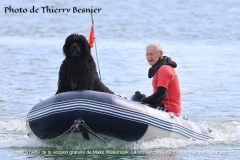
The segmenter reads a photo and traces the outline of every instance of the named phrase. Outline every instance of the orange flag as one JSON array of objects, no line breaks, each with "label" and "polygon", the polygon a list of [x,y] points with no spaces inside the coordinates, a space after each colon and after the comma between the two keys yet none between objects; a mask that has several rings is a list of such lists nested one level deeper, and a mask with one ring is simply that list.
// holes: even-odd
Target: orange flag
[{"label": "orange flag", "polygon": [[90,46],[91,49],[93,47],[94,39],[94,31],[92,26],[91,28],[88,41]]}]

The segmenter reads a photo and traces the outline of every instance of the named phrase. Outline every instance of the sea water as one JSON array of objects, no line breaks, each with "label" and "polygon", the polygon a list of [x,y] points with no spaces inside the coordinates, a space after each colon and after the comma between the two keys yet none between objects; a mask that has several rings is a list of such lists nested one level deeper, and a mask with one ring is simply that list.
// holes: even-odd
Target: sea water
[{"label": "sea water", "polygon": [[[221,1],[217,0],[170,0],[166,1],[158,0],[152,0],[146,1],[142,0],[114,1],[107,0],[93,1],[38,1],[22,0],[18,3],[13,0],[0,2],[1,25],[0,36],[0,159],[90,159],[172,159],[176,160],[189,159],[239,159],[240,143],[240,84],[240,58],[239,54],[240,46],[240,1],[236,0]],[[151,79],[146,78],[149,67],[146,61],[145,54],[145,46],[152,41],[158,41],[163,45],[164,54],[174,59],[178,65],[176,69],[181,86],[182,114],[188,116],[190,120],[200,123],[205,126],[212,129],[211,136],[216,139],[209,141],[203,141],[183,140],[167,138],[148,141],[126,142],[101,135],[109,141],[109,145],[95,138],[90,141],[83,141],[80,135],[67,136],[53,141],[45,141],[28,137],[25,125],[27,112],[41,99],[46,99],[54,95],[57,89],[58,72],[63,58],[62,47],[67,36],[72,33],[78,33],[88,37],[91,26],[91,13],[73,12],[74,7],[81,11],[91,9],[101,9],[93,13],[96,43],[92,49],[92,54],[97,64],[96,49],[98,57],[102,82],[117,94],[129,99],[137,90],[147,95],[152,94]],[[40,8],[47,8],[53,9],[47,12]],[[12,10],[8,10],[10,6]]]}]

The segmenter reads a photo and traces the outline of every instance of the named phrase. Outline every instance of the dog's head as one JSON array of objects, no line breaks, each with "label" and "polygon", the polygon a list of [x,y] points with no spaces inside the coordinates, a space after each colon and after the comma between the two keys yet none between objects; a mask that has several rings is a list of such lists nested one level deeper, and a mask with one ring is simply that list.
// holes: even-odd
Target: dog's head
[{"label": "dog's head", "polygon": [[87,55],[91,54],[90,46],[86,38],[82,35],[75,34],[71,34],[66,38],[65,43],[63,47],[63,52],[67,59],[73,58],[73,59],[86,57]]}]

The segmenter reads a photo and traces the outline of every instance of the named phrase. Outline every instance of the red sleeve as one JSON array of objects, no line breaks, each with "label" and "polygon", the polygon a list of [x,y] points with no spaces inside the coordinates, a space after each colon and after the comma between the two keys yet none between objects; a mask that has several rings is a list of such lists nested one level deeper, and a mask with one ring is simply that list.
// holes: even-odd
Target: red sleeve
[{"label": "red sleeve", "polygon": [[164,66],[160,67],[156,74],[157,83],[157,87],[160,86],[162,86],[168,89],[169,84],[172,79],[172,75],[171,66],[167,65],[162,65]]}]

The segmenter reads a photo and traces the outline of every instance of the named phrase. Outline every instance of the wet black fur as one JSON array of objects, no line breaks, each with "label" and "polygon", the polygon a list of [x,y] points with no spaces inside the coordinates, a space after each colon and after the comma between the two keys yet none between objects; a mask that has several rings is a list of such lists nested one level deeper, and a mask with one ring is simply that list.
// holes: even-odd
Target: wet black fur
[{"label": "wet black fur", "polygon": [[96,65],[92,56],[90,46],[86,38],[82,35],[75,34],[71,34],[66,38],[65,43],[63,47],[63,52],[66,57],[63,61],[59,72],[58,89],[56,93],[57,94],[63,92],[71,91],[76,90],[91,90],[110,93],[115,94],[105,86],[101,81],[99,77],[96,69]]}]

